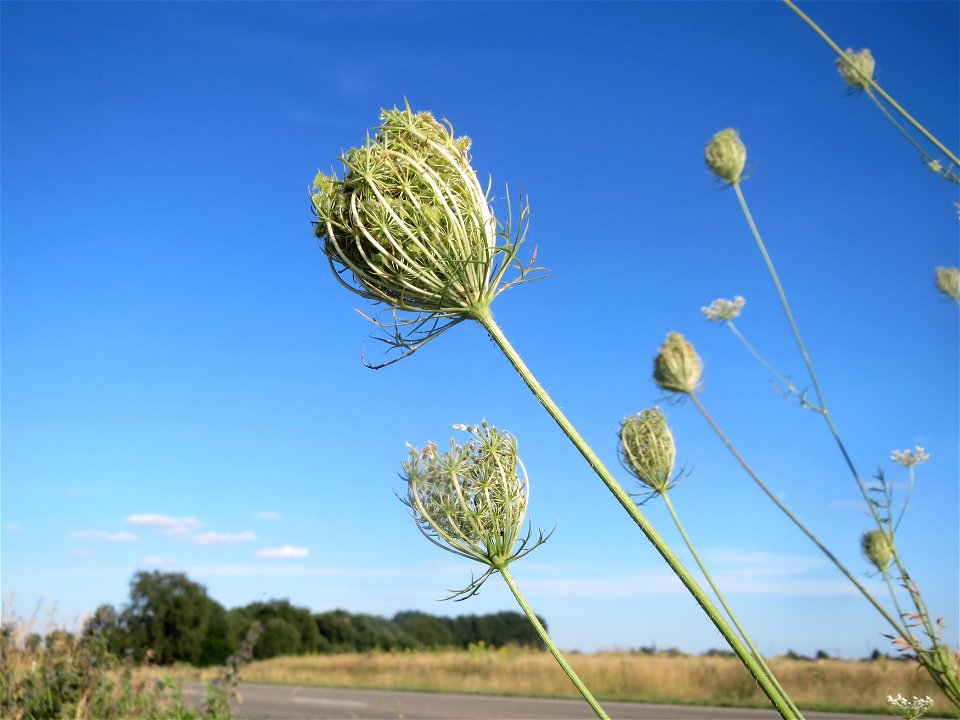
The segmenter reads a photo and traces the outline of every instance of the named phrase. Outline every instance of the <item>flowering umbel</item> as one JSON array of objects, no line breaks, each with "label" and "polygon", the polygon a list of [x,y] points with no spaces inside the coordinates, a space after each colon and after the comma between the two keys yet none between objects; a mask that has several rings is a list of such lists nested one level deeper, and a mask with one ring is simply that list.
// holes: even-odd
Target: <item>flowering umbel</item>
[{"label": "flowering umbel", "polygon": [[654,380],[659,387],[665,391],[678,393],[691,394],[698,391],[703,368],[702,361],[691,343],[685,340],[684,335],[673,332],[668,334],[667,338],[654,360]]},{"label": "flowering umbel", "polygon": [[861,538],[861,550],[864,556],[876,569],[885,574],[889,567],[892,560],[892,551],[891,540],[885,531],[877,529],[870,531],[864,533]]},{"label": "flowering umbel", "polygon": [[935,273],[935,285],[940,292],[947,297],[957,302],[960,302],[960,270],[956,267],[945,267],[941,266],[936,268]]},{"label": "flowering umbel", "polygon": [[675,460],[675,445],[673,436],[661,411],[655,407],[643,411],[622,421],[619,439],[620,458],[623,464],[642,484],[656,494],[662,494],[671,488],[675,483],[673,471]]},{"label": "flowering umbel", "polygon": [[739,183],[746,164],[747,151],[736,130],[728,128],[715,134],[705,149],[705,160],[708,167],[717,177],[726,182],[734,185]]},{"label": "flowering umbel", "polygon": [[[498,293],[523,280],[526,269],[515,259],[526,232],[527,208],[522,206],[516,233],[511,239],[510,222],[499,224],[470,163],[470,138],[454,135],[452,127],[428,112],[414,113],[408,107],[382,111],[380,127],[361,146],[348,151],[340,158],[345,168],[343,178],[318,172],[310,195],[316,220],[313,226],[338,280],[350,290],[395,310],[391,323],[377,323],[389,329],[387,343],[408,353],[460,320],[485,312]],[[519,271],[519,277],[509,282],[503,279],[509,268]]]},{"label": "flowering umbel", "polygon": [[920,464],[926,463],[930,457],[925,451],[923,447],[916,446],[914,450],[896,450],[892,452],[890,457],[893,462],[904,467],[913,467]]},{"label": "flowering umbel", "polygon": [[837,70],[845,82],[854,90],[864,90],[870,86],[875,66],[875,61],[870,50],[866,48],[856,52],[849,48],[845,51],[845,58],[836,59]]},{"label": "flowering umbel", "polygon": [[513,436],[484,422],[479,426],[454,425],[454,429],[468,431],[473,437],[463,445],[451,440],[449,452],[441,453],[433,442],[419,450],[409,445],[409,457],[402,465],[402,477],[408,482],[406,503],[411,509],[419,529],[431,542],[457,555],[474,560],[489,566],[482,576],[451,596],[464,599],[478,592],[480,586],[490,575],[531,551],[546,540],[542,533],[534,544],[527,548],[531,535],[520,536],[529,500],[529,482]]},{"label": "flowering umbel", "polygon": [[707,321],[718,322],[725,322],[734,319],[740,315],[742,310],[745,305],[745,298],[742,296],[736,296],[731,300],[720,298],[715,300],[708,306],[700,308]]}]

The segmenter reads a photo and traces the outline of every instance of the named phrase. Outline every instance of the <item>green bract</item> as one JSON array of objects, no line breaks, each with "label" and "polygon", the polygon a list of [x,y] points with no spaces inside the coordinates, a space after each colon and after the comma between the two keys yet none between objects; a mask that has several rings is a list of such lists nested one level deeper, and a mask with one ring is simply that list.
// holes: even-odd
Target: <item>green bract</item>
[{"label": "green bract", "polygon": [[[524,269],[514,263],[525,233],[527,210],[523,206],[516,236],[512,240],[509,224],[498,223],[470,162],[468,136],[455,137],[451,126],[435,119],[429,112],[414,113],[408,108],[382,111],[382,123],[362,146],[349,150],[340,158],[345,168],[343,179],[320,172],[315,178],[311,195],[316,221],[314,227],[338,279],[352,291],[397,310],[415,314],[412,319],[393,321],[392,344],[411,351],[457,321],[485,312],[498,293],[523,279]],[[521,272],[514,282],[504,282],[504,274],[512,264]]]},{"label": "green bract", "polygon": [[407,502],[421,531],[430,541],[451,552],[487,565],[489,570],[464,589],[454,592],[454,596],[468,597],[476,593],[487,577],[528,553],[545,540],[542,534],[533,547],[526,547],[530,536],[520,537],[529,498],[529,482],[518,453],[516,440],[509,433],[500,431],[484,422],[479,426],[455,425],[455,429],[466,430],[474,437],[463,445],[451,440],[449,452],[441,453],[433,442],[420,450],[410,447],[408,460],[402,463],[403,476],[407,483]]},{"label": "green bract", "polygon": [[673,485],[672,478],[675,459],[675,447],[673,435],[661,411],[655,407],[625,419],[622,423],[620,433],[620,453],[623,464],[641,483],[657,494],[665,492]]}]

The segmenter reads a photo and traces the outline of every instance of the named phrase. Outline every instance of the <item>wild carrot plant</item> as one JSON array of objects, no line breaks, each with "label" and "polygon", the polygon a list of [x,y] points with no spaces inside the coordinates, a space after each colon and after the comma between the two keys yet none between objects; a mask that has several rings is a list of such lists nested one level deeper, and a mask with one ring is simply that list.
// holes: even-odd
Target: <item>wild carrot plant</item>
[{"label": "wild carrot plant", "polygon": [[470,164],[470,138],[454,136],[452,127],[435,119],[430,113],[414,113],[408,107],[383,111],[381,124],[362,146],[349,150],[340,158],[345,167],[343,178],[318,172],[312,188],[315,229],[336,278],[352,292],[386,306],[386,315],[371,319],[385,332],[381,338],[402,359],[465,319],[477,321],[499,347],[533,393],[689,591],[784,717],[796,717],[774,679],[760,666],[717,607],[529,370],[494,320],[491,302],[508,288],[539,277],[532,261],[523,264],[518,256],[528,228],[529,206],[522,202],[516,223],[509,205],[506,220],[497,219],[490,208],[489,192],[482,189]]},{"label": "wild carrot plant", "polygon": [[[726,324],[746,348],[783,386],[784,394],[802,408],[813,411],[822,418],[862,496],[876,529],[864,536],[864,551],[886,580],[897,617],[891,615],[796,516],[770,491],[715,422],[697,397],[697,388],[689,385],[664,385],[657,377],[661,360],[671,340],[662,348],[656,363],[655,378],[664,390],[688,396],[744,469],[765,493],[851,581],[891,625],[897,634],[891,638],[922,665],[956,706],[960,709],[960,681],[957,658],[942,642],[942,627],[931,619],[917,585],[911,578],[897,549],[895,534],[909,503],[914,483],[914,467],[928,459],[923,450],[893,452],[892,459],[910,471],[908,495],[895,517],[891,487],[880,472],[876,477],[877,484],[866,483],[858,471],[827,406],[824,392],[775,266],[750,211],[741,187],[747,155],[746,147],[735,130],[727,129],[717,133],[705,147],[706,164],[716,177],[733,188],[744,216],[771,278],[813,390],[812,398],[781,373],[777,372],[736,327],[733,321],[740,313],[745,303],[742,297],[717,300],[702,310],[707,319]],[[897,581],[908,591],[914,610],[901,610],[888,569],[892,567]],[[861,66],[856,72],[863,76],[873,66],[860,56]],[[885,560],[880,567],[876,561],[882,553]]]}]

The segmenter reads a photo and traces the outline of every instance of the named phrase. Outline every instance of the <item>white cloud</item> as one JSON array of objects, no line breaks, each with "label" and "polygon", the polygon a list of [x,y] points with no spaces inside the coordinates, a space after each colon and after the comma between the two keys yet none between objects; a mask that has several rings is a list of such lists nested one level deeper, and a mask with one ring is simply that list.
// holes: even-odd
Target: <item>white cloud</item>
[{"label": "white cloud", "polygon": [[175,558],[171,558],[156,556],[148,556],[150,557],[143,558],[141,562],[145,565],[152,566],[167,566],[176,564],[177,562]]},{"label": "white cloud", "polygon": [[96,542],[106,542],[110,543],[121,542],[131,542],[137,539],[137,535],[127,532],[122,532],[110,533],[106,531],[98,530],[85,530],[71,533],[71,537],[78,540],[84,540]]},{"label": "white cloud", "polygon": [[148,514],[135,514],[126,518],[125,522],[137,526],[157,528],[165,535],[171,537],[183,537],[204,525],[192,516],[179,518],[167,515],[146,513]]},{"label": "white cloud", "polygon": [[281,520],[282,518],[281,514],[277,512],[269,511],[262,511],[258,513],[257,517],[261,519],[268,520]]},{"label": "white cloud", "polygon": [[309,553],[307,548],[285,545],[278,548],[264,548],[256,553],[256,557],[263,558],[299,558],[306,557]]},{"label": "white cloud", "polygon": [[72,555],[80,558],[87,559],[93,557],[93,553],[89,551],[82,548],[76,548],[72,550]]},{"label": "white cloud", "polygon": [[256,540],[257,535],[252,531],[246,531],[232,534],[226,533],[219,533],[212,531],[196,535],[191,538],[192,543],[205,545],[238,543]]},{"label": "white cloud", "polygon": [[15,523],[8,523],[3,526],[6,531],[11,532],[18,532],[22,529],[21,526]]}]

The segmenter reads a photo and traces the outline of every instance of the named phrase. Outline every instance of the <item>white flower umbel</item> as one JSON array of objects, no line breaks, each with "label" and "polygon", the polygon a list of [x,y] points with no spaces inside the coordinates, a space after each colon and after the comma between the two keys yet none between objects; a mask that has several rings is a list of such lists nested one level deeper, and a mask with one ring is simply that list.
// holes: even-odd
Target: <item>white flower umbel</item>
[{"label": "white flower umbel", "polygon": [[916,446],[914,450],[896,450],[892,452],[890,457],[895,463],[904,467],[913,467],[917,465],[925,463],[929,460],[930,456],[925,452],[923,447]]},{"label": "white flower umbel", "polygon": [[731,300],[720,298],[715,300],[708,306],[700,308],[707,320],[714,322],[725,322],[740,316],[742,310],[745,305],[745,298],[742,296],[736,296]]},{"label": "white flower umbel", "polygon": [[917,720],[923,716],[933,705],[933,700],[929,697],[918,698],[916,695],[909,700],[898,693],[896,696],[887,695],[886,701],[890,708],[892,713],[904,720]]}]

